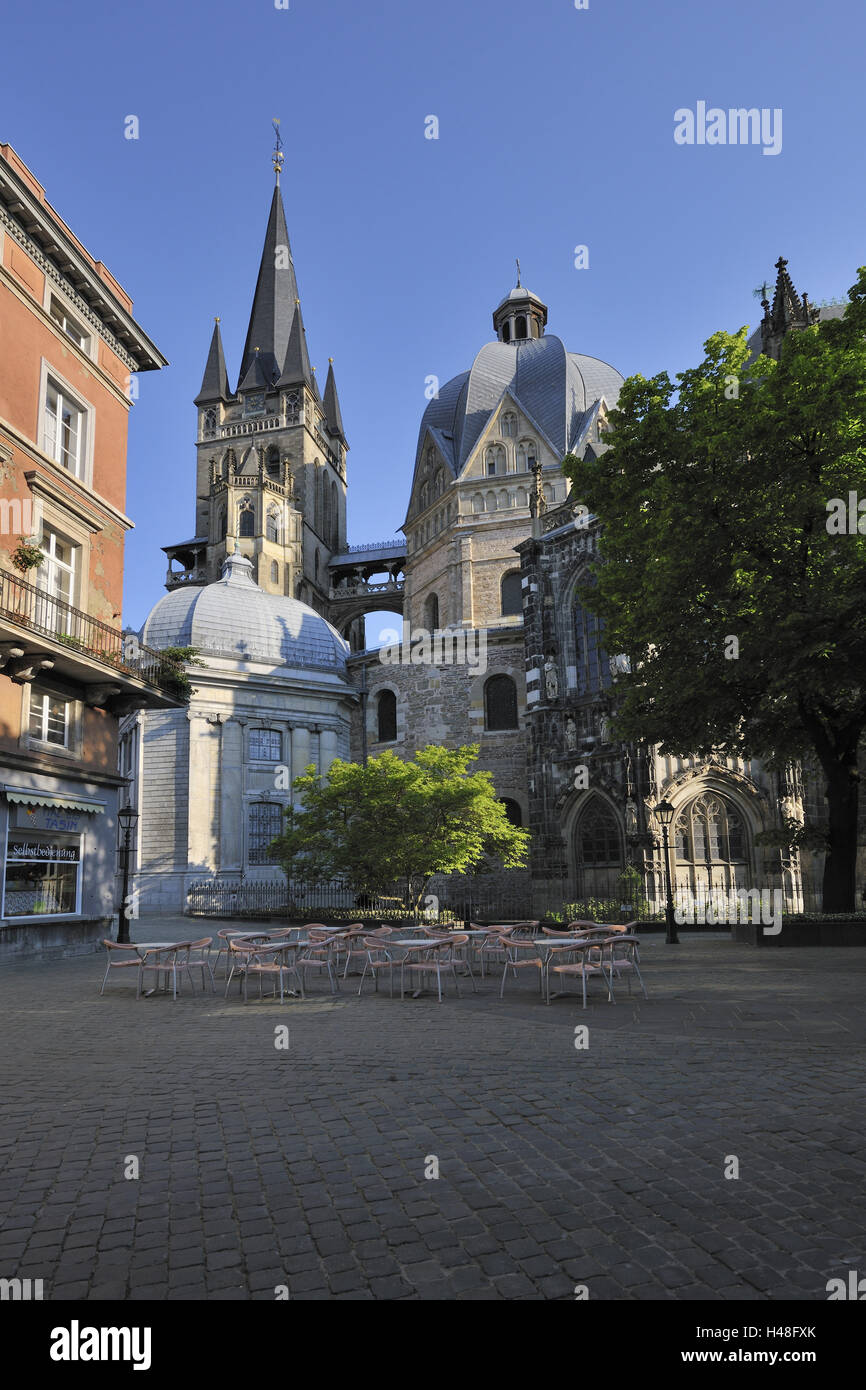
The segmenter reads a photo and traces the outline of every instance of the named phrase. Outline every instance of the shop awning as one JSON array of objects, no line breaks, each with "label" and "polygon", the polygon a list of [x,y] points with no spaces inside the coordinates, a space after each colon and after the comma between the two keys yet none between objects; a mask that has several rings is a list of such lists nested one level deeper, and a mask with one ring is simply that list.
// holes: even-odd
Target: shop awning
[{"label": "shop awning", "polygon": [[7,798],[11,802],[27,805],[41,806],[96,814],[105,812],[105,803],[87,798],[58,795],[37,790],[28,790],[13,786],[6,785],[2,788]]}]

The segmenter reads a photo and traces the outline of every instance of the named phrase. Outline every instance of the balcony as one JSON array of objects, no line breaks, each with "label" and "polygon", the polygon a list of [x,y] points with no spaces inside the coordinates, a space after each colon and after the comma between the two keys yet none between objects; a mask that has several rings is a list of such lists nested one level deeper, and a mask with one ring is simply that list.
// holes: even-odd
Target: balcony
[{"label": "balcony", "polygon": [[27,684],[48,673],[81,688],[81,697],[89,706],[105,708],[117,716],[142,708],[179,708],[184,704],[187,681],[182,666],[163,654],[140,645],[134,636],[129,636],[7,571],[0,569],[0,672],[18,684]]}]

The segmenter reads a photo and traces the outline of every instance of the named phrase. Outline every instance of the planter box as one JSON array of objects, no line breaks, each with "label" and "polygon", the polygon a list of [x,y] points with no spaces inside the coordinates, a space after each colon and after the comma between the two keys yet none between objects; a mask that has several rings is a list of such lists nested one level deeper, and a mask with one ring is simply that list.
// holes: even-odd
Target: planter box
[{"label": "planter box", "polygon": [[762,924],[745,922],[733,924],[731,928],[732,939],[737,942],[753,946],[810,947],[866,947],[866,918],[849,921],[830,921],[818,919],[800,919],[790,922],[783,921],[781,932],[767,935]]}]

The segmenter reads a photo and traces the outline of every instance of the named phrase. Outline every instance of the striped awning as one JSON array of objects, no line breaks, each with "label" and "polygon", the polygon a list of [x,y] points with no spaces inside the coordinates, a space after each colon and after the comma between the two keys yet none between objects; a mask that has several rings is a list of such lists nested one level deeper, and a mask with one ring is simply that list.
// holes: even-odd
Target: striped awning
[{"label": "striped awning", "polygon": [[8,801],[21,804],[79,811],[96,814],[105,812],[105,803],[87,798],[58,795],[38,790],[28,790],[6,784],[3,788]]}]

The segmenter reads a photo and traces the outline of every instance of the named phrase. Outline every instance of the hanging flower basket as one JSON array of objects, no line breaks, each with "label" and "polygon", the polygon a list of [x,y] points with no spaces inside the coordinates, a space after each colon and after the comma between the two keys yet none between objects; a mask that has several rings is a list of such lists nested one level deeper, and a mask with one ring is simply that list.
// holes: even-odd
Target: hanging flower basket
[{"label": "hanging flower basket", "polygon": [[40,546],[21,539],[11,554],[11,560],[13,565],[19,572],[24,573],[40,565],[44,558],[44,552]]}]

